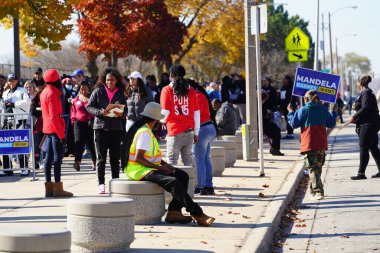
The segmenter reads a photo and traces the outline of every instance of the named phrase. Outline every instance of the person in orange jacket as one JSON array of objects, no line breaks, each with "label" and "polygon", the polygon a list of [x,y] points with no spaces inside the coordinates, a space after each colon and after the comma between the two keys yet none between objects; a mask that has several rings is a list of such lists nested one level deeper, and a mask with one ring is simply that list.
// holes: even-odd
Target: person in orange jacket
[{"label": "person in orange jacket", "polygon": [[[61,181],[61,171],[62,155],[65,132],[65,123],[62,117],[61,88],[60,76],[57,70],[53,69],[48,69],[44,74],[44,78],[46,86],[40,95],[43,123],[43,132],[46,137],[43,145],[46,150],[45,175],[45,197],[70,197],[74,194],[63,190],[63,185]],[[53,163],[54,169],[54,177],[55,183],[51,182],[51,167]]]}]

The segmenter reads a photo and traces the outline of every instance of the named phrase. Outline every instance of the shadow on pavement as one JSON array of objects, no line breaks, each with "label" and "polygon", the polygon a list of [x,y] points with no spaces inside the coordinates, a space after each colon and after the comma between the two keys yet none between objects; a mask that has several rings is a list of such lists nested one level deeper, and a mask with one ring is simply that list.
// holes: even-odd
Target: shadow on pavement
[{"label": "shadow on pavement", "polygon": [[[155,248],[153,252],[156,253],[164,253],[171,252],[176,253],[174,252],[187,253],[212,253],[215,251],[201,250],[195,250],[177,249],[159,249]],[[152,251],[152,249],[146,248],[145,250],[144,248],[138,249],[131,248],[129,252],[152,252]]]},{"label": "shadow on pavement", "polygon": [[342,233],[326,234],[322,234],[319,233],[315,234],[311,234],[313,235],[307,234],[297,234],[290,236],[295,239],[314,238],[323,238],[340,237],[345,237],[366,236],[376,236],[380,235],[380,233]]},{"label": "shadow on pavement", "polygon": [[2,216],[4,217],[0,217],[0,223],[26,223],[37,222],[39,223],[44,222],[44,223],[59,222],[66,221],[67,217],[65,216],[24,216],[10,217],[6,217]]}]

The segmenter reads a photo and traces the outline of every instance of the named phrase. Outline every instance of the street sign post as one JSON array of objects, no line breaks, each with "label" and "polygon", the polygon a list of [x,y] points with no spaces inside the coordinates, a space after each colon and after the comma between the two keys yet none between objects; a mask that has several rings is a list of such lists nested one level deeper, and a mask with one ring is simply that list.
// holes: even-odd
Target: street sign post
[{"label": "street sign post", "polygon": [[293,91],[292,95],[296,96],[303,97],[308,90],[316,90],[321,101],[323,101],[331,103],[335,103],[339,89],[340,81],[341,77],[337,75],[329,74],[304,68],[298,67],[296,73],[294,82]]}]

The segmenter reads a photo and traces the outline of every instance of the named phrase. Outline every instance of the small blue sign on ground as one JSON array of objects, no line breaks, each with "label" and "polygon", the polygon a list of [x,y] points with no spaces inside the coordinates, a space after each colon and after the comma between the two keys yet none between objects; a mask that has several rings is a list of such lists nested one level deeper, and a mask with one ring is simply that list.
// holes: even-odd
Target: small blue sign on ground
[{"label": "small blue sign on ground", "polygon": [[321,72],[303,68],[298,67],[296,73],[293,90],[293,95],[295,96],[304,97],[305,93],[309,90],[317,90],[318,94],[321,101],[335,103],[339,89],[340,81],[340,76]]},{"label": "small blue sign on ground", "polygon": [[21,129],[23,130],[0,130],[0,154],[3,155],[24,154],[29,154],[30,152],[30,130],[26,129]]}]

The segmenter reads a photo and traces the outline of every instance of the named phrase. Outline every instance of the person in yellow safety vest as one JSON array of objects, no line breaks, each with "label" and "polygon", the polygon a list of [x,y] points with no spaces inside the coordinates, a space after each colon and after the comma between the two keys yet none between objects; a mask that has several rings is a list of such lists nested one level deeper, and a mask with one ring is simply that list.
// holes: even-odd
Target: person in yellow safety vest
[{"label": "person in yellow safety vest", "polygon": [[[140,114],[144,117],[133,124],[127,133],[126,142],[126,160],[121,162],[127,165],[124,170],[129,180],[133,180],[137,181],[142,180],[156,183],[172,194],[173,198],[168,207],[168,212],[165,221],[168,223],[177,223],[184,224],[189,223],[194,219],[200,226],[210,226],[214,222],[215,218],[206,215],[198,204],[194,202],[187,192],[189,177],[187,173],[166,163],[162,158],[162,154],[157,140],[152,132],[152,129],[156,123],[164,117],[161,113],[162,108],[159,103],[151,102],[145,106],[144,111]],[[181,210],[184,206],[191,216],[187,216],[183,215]]]}]

